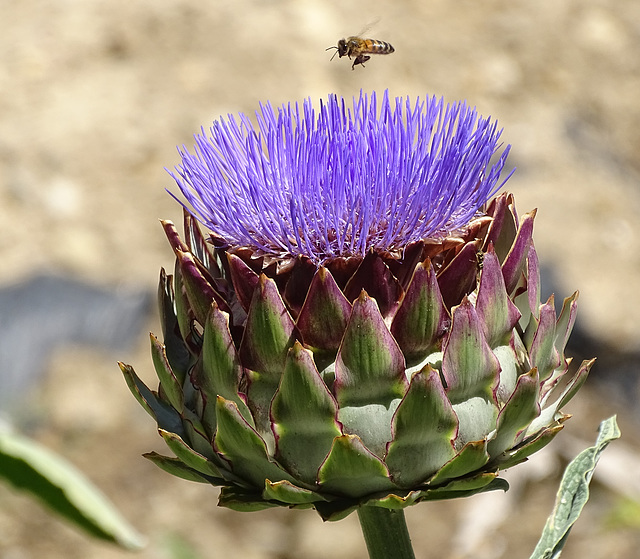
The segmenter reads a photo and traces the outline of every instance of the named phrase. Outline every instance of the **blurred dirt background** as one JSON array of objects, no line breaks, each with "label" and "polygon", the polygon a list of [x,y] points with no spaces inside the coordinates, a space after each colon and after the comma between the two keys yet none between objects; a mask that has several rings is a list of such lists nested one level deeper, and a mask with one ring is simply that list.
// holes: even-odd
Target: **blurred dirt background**
[{"label": "blurred dirt background", "polygon": [[[284,102],[389,89],[391,95],[443,95],[449,102],[464,98],[504,126],[504,141],[513,145],[510,163],[518,168],[507,187],[516,194],[520,213],[538,207],[535,238],[541,262],[551,271],[558,300],[581,289],[579,321],[587,357],[599,350],[623,358],[626,400],[615,397],[619,377],[597,365],[587,388],[566,410],[576,415],[545,456],[513,470],[514,490],[492,499],[417,505],[406,512],[418,557],[528,557],[552,507],[560,471],[577,441],[592,444],[599,421],[617,412],[624,437],[618,444],[629,452],[594,480],[592,498],[571,536],[563,558],[635,558],[640,547],[640,482],[637,360],[640,284],[640,3],[635,0],[484,0],[410,0],[355,2],[296,0],[190,1],[186,0],[3,0],[0,9],[0,287],[13,286],[44,272],[106,289],[154,292],[160,266],[173,267],[172,256],[157,220],[161,217],[181,221],[181,209],[164,191],[173,185],[164,168],[179,163],[175,145],[191,144],[193,134],[226,112],[253,112],[259,101]],[[8,412],[22,430],[78,465],[150,541],[140,558],[364,558],[366,554],[355,515],[339,523],[325,524],[311,511],[272,511],[243,514],[216,508],[217,490],[170,477],[139,456],[150,449],[167,453],[151,421],[131,397],[115,363],[117,358],[134,365],[143,378],[152,379],[147,332],[160,329],[151,310],[145,324],[122,352],[68,345],[50,354],[40,380]],[[26,497],[0,485],[0,556],[7,559],[58,558],[121,559],[131,554],[87,538],[51,516]],[[325,48],[373,23],[369,36],[393,43],[397,52],[352,70],[347,59],[330,61]],[[30,344],[38,344],[38,324],[32,326]]]}]

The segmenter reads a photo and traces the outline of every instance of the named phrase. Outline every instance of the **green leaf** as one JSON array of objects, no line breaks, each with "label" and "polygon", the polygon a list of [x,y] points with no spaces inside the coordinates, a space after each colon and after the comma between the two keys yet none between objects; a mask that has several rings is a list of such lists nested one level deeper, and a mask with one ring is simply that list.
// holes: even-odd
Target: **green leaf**
[{"label": "green leaf", "polygon": [[218,261],[213,250],[213,245],[204,237],[196,219],[184,208],[183,209],[185,242],[191,252],[203,266],[206,271],[214,278],[222,278],[222,273]]},{"label": "green leaf", "polygon": [[374,497],[366,502],[366,506],[374,506],[394,510],[399,510],[415,504],[422,495],[423,491],[406,491],[404,494],[390,493],[381,497]]},{"label": "green leaf", "polygon": [[480,493],[497,490],[507,491],[510,488],[508,482],[502,478],[498,478],[495,473],[483,473],[471,478],[462,480],[455,480],[448,486],[442,488],[430,489],[425,490],[419,499],[420,501],[439,500],[446,500],[467,497]]},{"label": "green leaf", "polygon": [[224,507],[241,512],[253,512],[281,506],[281,503],[274,501],[265,501],[259,492],[248,491],[236,486],[222,487],[221,489],[218,501],[218,506]]},{"label": "green leaf", "polygon": [[215,411],[216,399],[218,395],[235,402],[243,416],[250,423],[254,422],[250,412],[245,403],[239,395],[239,385],[242,374],[242,369],[229,328],[229,315],[221,311],[216,304],[212,304],[204,326],[203,342],[201,360],[198,366],[193,369],[192,380],[203,395],[206,403],[204,416],[208,427],[215,427]]},{"label": "green leaf", "polygon": [[178,259],[176,258],[174,270],[174,300],[177,324],[181,339],[187,341],[191,339],[191,328],[192,316],[190,309],[189,301],[184,286],[183,276]]},{"label": "green leaf", "polygon": [[261,374],[265,381],[275,382],[276,388],[283,370],[288,350],[293,344],[295,340],[295,329],[294,324],[282,300],[275,282],[264,275],[261,275],[251,303],[239,352],[244,366]]},{"label": "green leaf", "polygon": [[556,499],[554,509],[546,524],[542,535],[530,559],[554,559],[559,557],[572,527],[578,518],[589,497],[589,484],[601,453],[611,441],[620,437],[620,432],[617,425],[615,415],[600,424],[599,433],[595,445],[583,451],[569,464],[564,473]]},{"label": "green leaf", "polygon": [[537,318],[539,317],[540,297],[540,288],[541,280],[539,263],[536,251],[533,242],[529,248],[527,259],[527,288],[528,310],[527,314],[531,313]]},{"label": "green leaf", "polygon": [[356,406],[343,406],[338,409],[338,420],[342,425],[342,433],[357,434],[363,443],[372,453],[381,458],[386,455],[388,443],[392,440],[392,420],[402,399],[398,398],[391,402],[388,407],[380,404],[372,404]]},{"label": "green leaf", "polygon": [[436,273],[429,259],[417,265],[404,298],[393,320],[391,327],[391,333],[397,341],[405,357],[408,366],[416,365],[427,355],[433,351],[441,349],[438,343],[450,323],[449,315],[444,305],[436,277]]},{"label": "green leaf", "polygon": [[[339,346],[351,312],[351,306],[336,283],[331,273],[325,267],[320,267],[314,277],[308,290],[307,296],[301,309],[296,324],[303,338],[306,345],[315,349],[324,350],[335,356]],[[332,325],[328,329],[327,325]]]},{"label": "green leaf", "polygon": [[143,547],[143,539],[106,498],[79,470],[56,454],[35,442],[16,434],[4,432],[0,434],[0,476],[16,488],[29,492],[56,513],[65,518],[94,537],[112,542],[129,549],[139,549]]},{"label": "green leaf", "polygon": [[455,441],[456,449],[470,442],[483,440],[487,438],[491,432],[495,430],[498,414],[498,409],[493,400],[489,399],[484,396],[480,396],[471,398],[458,404],[454,404],[453,408],[458,418],[459,423],[457,436]]},{"label": "green leaf", "polygon": [[358,509],[359,505],[351,500],[335,500],[337,501],[323,502],[318,502],[313,505],[315,509],[324,521],[329,521],[333,522],[341,520],[345,518],[353,512]]},{"label": "green leaf", "polygon": [[574,325],[576,319],[577,307],[577,301],[579,294],[578,290],[571,295],[571,296],[564,299],[561,312],[557,320],[556,329],[556,336],[555,345],[556,349],[561,356],[564,356],[564,350]]},{"label": "green leaf", "polygon": [[[541,429],[545,428],[555,423],[555,421],[559,420],[560,408],[565,405],[573,398],[585,381],[592,365],[595,363],[595,359],[588,361],[583,361],[580,367],[567,384],[561,384],[554,389],[557,390],[562,388],[562,392],[555,402],[542,409],[540,415],[533,420],[527,429],[526,436],[532,435]],[[553,392],[549,391],[542,402],[545,402]]]},{"label": "green leaf", "polygon": [[529,348],[530,360],[531,367],[537,367],[541,381],[548,379],[556,368],[560,365],[560,356],[555,347],[556,329],[556,314],[554,306],[554,296],[552,295],[546,303],[540,306],[539,313],[538,325]]},{"label": "green leaf", "polygon": [[263,490],[262,497],[266,500],[275,500],[282,503],[295,504],[309,504],[326,500],[323,496],[318,493],[297,486],[285,480],[273,483],[266,479],[264,492]]},{"label": "green leaf", "polygon": [[483,330],[483,325],[474,307],[465,295],[460,305],[453,310],[452,324],[450,334],[445,344],[443,353],[442,372],[447,388],[447,395],[452,404],[456,404],[467,401],[473,397],[493,398],[493,391],[499,382],[499,362],[487,343]]},{"label": "green leaf", "polygon": [[334,438],[342,434],[336,418],[338,406],[316,369],[311,352],[296,342],[289,351],[281,384],[272,402],[271,411],[277,447],[276,457],[285,468],[298,478],[309,484],[315,484],[318,470],[331,449]]},{"label": "green leaf", "polygon": [[492,242],[500,261],[503,262],[511,248],[516,235],[517,227],[513,195],[509,194],[502,194],[493,199],[490,203],[487,213],[494,220],[490,223],[485,246]]},{"label": "green leaf", "polygon": [[219,455],[229,462],[233,473],[253,486],[262,490],[266,479],[277,481],[286,480],[294,482],[290,475],[280,468],[275,462],[270,459],[265,442],[255,430],[242,416],[235,403],[218,396],[217,401],[217,428],[214,443]]},{"label": "green leaf", "polygon": [[371,493],[395,489],[385,464],[366,448],[358,436],[354,435],[343,435],[334,439],[332,448],[325,462],[320,469],[318,476],[323,491],[330,493],[352,497],[361,497]]},{"label": "green leaf", "polygon": [[499,261],[494,251],[490,249],[484,256],[480,282],[477,297],[476,309],[484,327],[486,339],[491,348],[508,343],[512,330],[520,317],[520,313],[515,305],[508,297]]},{"label": "green leaf", "polygon": [[499,414],[497,421],[497,427],[495,436],[489,443],[488,448],[489,454],[493,457],[514,446],[520,434],[540,413],[539,398],[539,380],[538,371],[534,368],[528,373],[521,375],[518,379],[515,390]]},{"label": "green leaf", "polygon": [[169,457],[161,455],[155,452],[143,453],[143,457],[147,459],[164,471],[179,478],[200,483],[210,483],[212,479],[208,479],[194,470],[185,465],[182,461],[177,458]]},{"label": "green leaf", "polygon": [[411,487],[418,484],[437,471],[455,455],[453,444],[458,425],[458,420],[445,394],[438,372],[428,365],[413,377],[409,388],[393,419],[393,440],[390,444],[385,461],[395,482],[403,487]]},{"label": "green leaf", "polygon": [[159,427],[168,431],[176,433],[183,437],[184,430],[180,416],[175,409],[161,399],[145,385],[135,372],[133,368],[129,365],[119,362],[118,364],[125,378],[126,383],[133,395],[140,404],[156,421]]},{"label": "green leaf", "polygon": [[338,401],[341,406],[376,404],[388,406],[392,400],[403,397],[407,387],[404,356],[383,320],[375,300],[362,291],[361,295],[354,302],[352,312],[336,359],[334,392]]},{"label": "green leaf", "polygon": [[173,276],[166,273],[163,267],[160,274],[160,279],[158,289],[158,301],[159,311],[165,347],[166,356],[171,368],[178,379],[183,383],[190,367],[191,357],[187,347],[181,336],[175,309],[174,305]]},{"label": "green leaf", "polygon": [[502,268],[507,292],[511,294],[515,289],[525,268],[526,261],[532,241],[533,226],[536,210],[534,210],[521,217],[517,233],[510,250],[505,259]]},{"label": "green leaf", "polygon": [[531,455],[540,450],[550,442],[564,427],[560,422],[541,431],[529,440],[519,444],[517,449],[503,453],[504,454],[492,460],[492,464],[494,464],[501,469],[506,469],[514,466],[526,460]]},{"label": "green leaf", "polygon": [[270,422],[269,413],[271,402],[278,387],[285,365],[288,350],[292,347],[297,337],[294,323],[282,300],[275,281],[262,274],[254,292],[238,354],[243,365],[247,368],[248,390],[247,388],[248,404],[253,416],[256,428],[263,433],[270,432]]},{"label": "green leaf", "polygon": [[183,463],[192,469],[204,475],[216,478],[222,478],[223,476],[217,466],[206,457],[192,449],[185,443],[181,437],[174,433],[159,429],[159,432],[169,447]]},{"label": "green leaf", "polygon": [[189,304],[189,307],[200,324],[204,324],[212,303],[214,300],[223,311],[229,312],[226,302],[222,298],[214,289],[200,269],[193,255],[189,252],[185,252],[174,248],[178,265],[182,274],[182,281]]},{"label": "green leaf", "polygon": [[[212,446],[212,440],[207,434],[205,428],[197,414],[193,411],[185,407],[183,414],[183,419],[182,424],[184,428],[184,434],[178,434],[191,448],[203,456],[215,462],[219,465],[219,458],[216,454]],[[177,432],[166,430],[172,433]]]},{"label": "green leaf", "polygon": [[159,341],[155,335],[150,333],[152,361],[167,400],[176,411],[182,412],[184,405],[184,395],[181,384],[174,373],[168,361],[164,344]]},{"label": "green leaf", "polygon": [[428,490],[429,496],[434,496],[443,493],[450,494],[448,493],[460,491],[462,492],[473,491],[484,487],[495,480],[498,474],[494,472],[484,472],[470,477],[453,480],[444,486]]},{"label": "green leaf", "polygon": [[489,459],[486,440],[468,442],[451,460],[442,467],[434,477],[430,480],[429,484],[435,486],[454,478],[461,477],[479,469],[487,463]]}]

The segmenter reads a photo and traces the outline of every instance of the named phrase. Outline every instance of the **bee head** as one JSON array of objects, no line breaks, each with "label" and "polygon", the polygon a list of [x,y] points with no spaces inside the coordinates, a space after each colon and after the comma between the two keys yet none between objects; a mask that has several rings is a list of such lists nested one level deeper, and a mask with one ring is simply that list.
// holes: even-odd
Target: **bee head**
[{"label": "bee head", "polygon": [[346,56],[348,48],[347,47],[347,41],[344,39],[340,39],[337,46],[331,46],[324,50],[327,50],[336,49],[336,52],[335,52],[330,60],[334,60],[333,59],[337,53],[340,57]]}]

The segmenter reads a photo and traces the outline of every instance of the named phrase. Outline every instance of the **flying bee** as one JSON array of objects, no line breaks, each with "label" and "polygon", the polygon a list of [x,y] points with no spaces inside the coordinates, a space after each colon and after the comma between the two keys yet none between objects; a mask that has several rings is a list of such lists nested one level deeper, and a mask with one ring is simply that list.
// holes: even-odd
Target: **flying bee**
[{"label": "flying bee", "polygon": [[356,36],[352,36],[339,40],[337,46],[328,47],[326,50],[337,49],[331,59],[332,61],[336,54],[340,57],[348,56],[351,61],[352,57],[355,59],[352,65],[352,70],[355,70],[355,65],[360,64],[364,67],[364,63],[370,59],[372,54],[386,55],[394,52],[395,50],[393,46],[387,42],[375,39],[366,39]]}]

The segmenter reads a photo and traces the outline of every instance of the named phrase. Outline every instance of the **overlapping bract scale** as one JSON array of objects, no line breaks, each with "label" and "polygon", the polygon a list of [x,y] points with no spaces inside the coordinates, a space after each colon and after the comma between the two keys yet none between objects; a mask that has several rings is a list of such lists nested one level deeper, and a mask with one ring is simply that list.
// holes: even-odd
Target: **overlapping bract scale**
[{"label": "overlapping bract scale", "polygon": [[[272,506],[313,507],[326,519],[340,519],[363,503],[397,509],[424,500],[453,498],[506,487],[497,470],[517,463],[545,445],[558,433],[567,417],[560,410],[585,380],[592,362],[584,362],[573,375],[563,351],[575,320],[577,294],[567,299],[558,317],[551,298],[541,305],[538,264],[532,240],[533,212],[518,218],[511,195],[501,195],[454,237],[413,243],[399,256],[372,250],[360,259],[333,259],[311,269],[307,259],[280,261],[243,249],[234,249],[206,242],[192,218],[185,215],[185,242],[170,222],[162,223],[177,259],[174,277],[162,273],[159,293],[164,341],[151,337],[153,361],[159,380],[158,391],[149,390],[128,365],[121,366],[129,387],[143,407],[156,419],[160,433],[176,456],[147,455],[155,464],[180,477],[223,486],[219,504],[240,510],[255,510]],[[560,395],[553,390],[564,375],[568,378]]]}]

